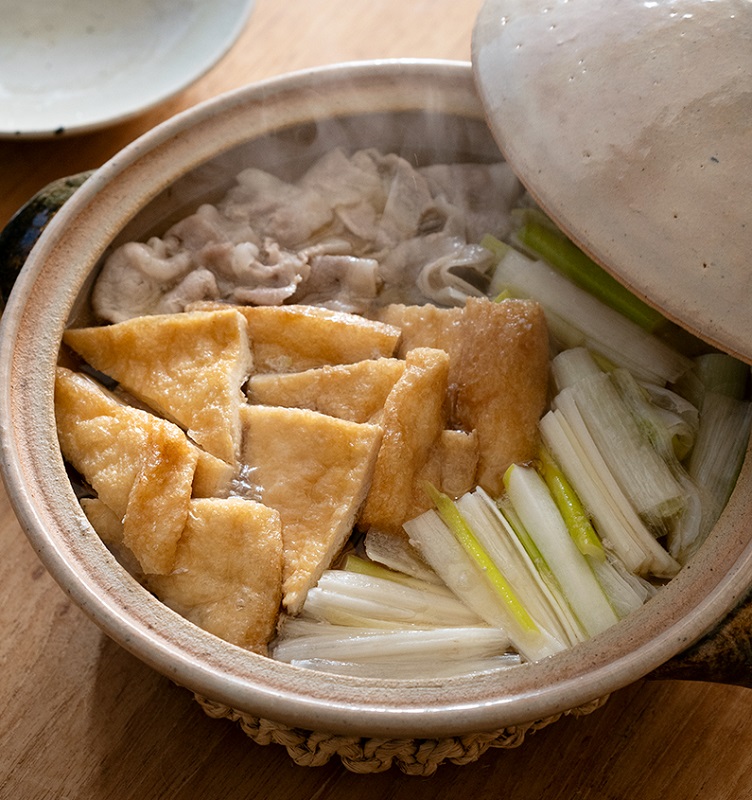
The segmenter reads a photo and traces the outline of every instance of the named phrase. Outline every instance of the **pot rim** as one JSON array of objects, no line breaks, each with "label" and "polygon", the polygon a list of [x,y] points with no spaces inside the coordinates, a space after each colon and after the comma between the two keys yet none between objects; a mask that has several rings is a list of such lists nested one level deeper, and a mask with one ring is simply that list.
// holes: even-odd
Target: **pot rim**
[{"label": "pot rim", "polygon": [[382,681],[315,673],[246,652],[196,628],[149,595],[118,565],[88,524],[67,478],[56,436],[53,407],[53,373],[64,328],[83,282],[110,242],[139,209],[183,173],[272,125],[282,128],[304,120],[314,107],[334,115],[410,109],[439,91],[445,111],[482,120],[484,111],[474,91],[470,63],[417,58],[339,64],[285,75],[230,92],[174,117],[132,143],[96,172],[55,217],[28,258],[0,322],[0,470],[18,519],[43,563],[66,592],[115,641],[178,684],[239,711],[302,728],[354,735],[413,737],[455,736],[529,722],[573,709],[636,681],[707,633],[744,597],[752,583],[752,544],[744,530],[752,509],[752,471],[746,458],[736,491],[698,558],[641,609],[601,635],[551,659],[498,674],[436,680]]}]

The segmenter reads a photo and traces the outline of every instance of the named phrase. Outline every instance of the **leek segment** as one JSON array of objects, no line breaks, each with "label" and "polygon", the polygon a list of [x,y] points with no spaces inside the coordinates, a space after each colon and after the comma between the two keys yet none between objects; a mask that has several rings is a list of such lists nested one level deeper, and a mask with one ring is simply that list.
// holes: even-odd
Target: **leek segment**
[{"label": "leek segment", "polygon": [[680,512],[667,521],[667,540],[669,552],[683,562],[707,533],[711,501],[710,495],[694,482],[680,462],[676,452],[673,435],[665,423],[665,417],[659,414],[655,406],[649,401],[647,393],[626,370],[615,370],[611,375],[612,380],[635,422],[656,452],[664,461],[684,495],[685,501]]},{"label": "leek segment", "polygon": [[[603,461],[625,498],[656,538],[666,537],[669,555],[683,564],[695,552],[713,526],[734,485],[749,433],[749,418],[745,421],[743,412],[751,407],[744,401],[721,396],[703,385],[720,386],[737,396],[746,390],[748,368],[730,357],[715,354],[699,357],[700,366],[682,382],[693,386],[693,396],[701,404],[702,415],[690,403],[664,387],[641,385],[628,370],[619,367],[604,374],[583,347],[559,353],[552,361],[552,370],[559,393],[553,401],[554,416],[560,414],[577,441],[573,447],[592,442],[596,461]],[[540,425],[543,438],[560,438],[563,427],[556,419],[544,418]],[[563,455],[565,471],[579,480],[579,469],[570,453]],[[710,471],[698,468],[706,454],[717,461]],[[717,486],[709,476],[711,472],[722,476]],[[633,527],[643,543],[647,542],[637,525]],[[679,459],[690,454],[687,468]],[[666,574],[653,564],[654,575]],[[619,547],[621,534],[614,538],[615,547]],[[548,446],[568,448],[560,442]],[[742,416],[735,415],[735,404]],[[590,499],[592,509],[597,503]]]},{"label": "leek segment", "polygon": [[604,460],[589,432],[575,404],[566,402],[544,415],[539,426],[543,441],[566,473],[595,523],[605,544],[614,551],[629,571],[639,575],[653,574],[658,577],[673,577],[681,567],[658,542],[637,514]]},{"label": "leek segment", "polygon": [[392,535],[371,527],[366,535],[364,544],[366,553],[371,562],[375,562],[384,566],[396,573],[402,573],[429,583],[438,584],[442,583],[441,579],[419,556],[415,549],[410,546],[405,537]]},{"label": "leek segment", "polygon": [[653,333],[667,322],[665,318],[656,310],[639,299],[621,284],[555,228],[529,219],[516,233],[519,241],[579,286],[647,331]]},{"label": "leek segment", "polygon": [[584,639],[580,628],[573,616],[569,613],[567,603],[562,601],[561,592],[539,552],[535,552],[535,564],[522,542],[519,535],[500,508],[482,488],[478,487],[475,491],[465,494],[456,501],[458,508],[475,533],[483,547],[511,584],[520,598],[524,598],[525,608],[538,624],[562,642],[573,645]]},{"label": "leek segment", "polygon": [[428,585],[426,581],[387,567],[373,561],[351,554],[346,557],[343,569],[347,572],[351,572],[384,580],[391,580],[402,585],[426,591],[435,591],[451,594],[439,581],[438,585],[432,582]]},{"label": "leek segment", "polygon": [[427,490],[437,509],[439,515],[455,536],[469,556],[481,570],[518,625],[528,632],[537,632],[538,628],[494,562],[488,555],[450,497],[440,492],[429,484]]},{"label": "leek segment", "polygon": [[305,668],[360,677],[386,679],[437,678],[506,670],[519,665],[521,661],[519,654],[508,652],[509,641],[504,632],[496,628],[452,627],[385,629],[366,626],[345,628],[305,617],[286,619],[272,648],[275,659]]},{"label": "leek segment", "polygon": [[415,627],[484,626],[484,620],[444,586],[433,586],[426,584],[422,586],[404,585],[390,579],[340,570],[328,570],[323,574],[316,587],[309,591],[304,609],[305,614],[322,622],[350,627]]},{"label": "leek segment", "polygon": [[502,497],[497,502],[500,511],[531,560],[538,572],[549,586],[559,588],[556,579],[532,538],[524,527],[508,498]]},{"label": "leek segment", "polygon": [[617,622],[618,617],[584,557],[577,548],[543,480],[534,468],[517,465],[512,465],[505,474],[504,480],[507,493],[525,527],[532,537],[546,561],[554,572],[572,610],[588,636],[594,636]]},{"label": "leek segment", "polygon": [[599,371],[564,387],[555,398],[553,407],[562,409],[565,414],[575,406],[581,416],[597,448],[640,516],[661,536],[669,531],[671,518],[680,515],[685,510],[685,496],[682,488],[669,467],[643,432],[633,417],[609,375]]},{"label": "leek segment", "polygon": [[571,608],[554,573],[548,565],[507,497],[503,497],[493,504],[500,516],[505,522],[510,532],[510,538],[518,543],[530,560],[543,588],[543,592],[548,599],[558,620],[559,625],[564,628],[571,644],[584,641],[587,637]]},{"label": "leek segment", "polygon": [[749,380],[749,367],[741,361],[723,353],[709,353],[696,358],[694,362],[694,370],[703,387],[704,391],[718,393],[741,401],[746,396]]},{"label": "leek segment", "polygon": [[660,534],[668,530],[668,521],[673,517],[682,513],[684,509],[684,492],[668,466],[642,432],[627,410],[609,376],[605,374],[599,378],[583,382],[574,388],[575,400],[601,452],[605,454],[612,470],[632,501],[639,514]]},{"label": "leek segment", "polygon": [[422,679],[434,680],[465,675],[499,674],[518,666],[522,661],[517,653],[504,653],[489,657],[471,658],[464,656],[460,659],[448,659],[444,656],[429,658],[399,658],[380,661],[342,661],[320,658],[309,658],[293,659],[289,662],[295,666],[316,671],[361,678],[384,680],[405,679],[409,680]]},{"label": "leek segment", "polygon": [[752,426],[752,403],[714,392],[706,392],[701,408],[700,425],[696,442],[688,464],[688,473],[713,499],[715,506],[712,519],[713,523],[729,499],[739,473],[747,448]]},{"label": "leek segment", "polygon": [[598,561],[605,561],[605,551],[579,499],[571,485],[562,471],[547,451],[542,448],[539,455],[540,463],[540,471],[576,545],[581,553]]},{"label": "leek segment", "polygon": [[730,497],[742,466],[752,427],[752,403],[747,399],[750,380],[750,367],[731,356],[719,353],[701,355],[695,359],[693,371],[682,382],[682,387],[699,409],[699,423],[696,439],[688,460],[687,470],[691,479],[707,499],[708,508],[703,518],[703,533],[693,542],[680,542],[681,557],[686,558],[692,555],[714,524]]},{"label": "leek segment", "polygon": [[514,647],[526,660],[536,661],[565,649],[567,643],[542,626],[522,603],[510,583],[479,542],[476,536],[451,499],[432,489],[441,510],[432,509],[403,525],[411,542],[451,589],[490,626],[499,627],[507,632]]}]

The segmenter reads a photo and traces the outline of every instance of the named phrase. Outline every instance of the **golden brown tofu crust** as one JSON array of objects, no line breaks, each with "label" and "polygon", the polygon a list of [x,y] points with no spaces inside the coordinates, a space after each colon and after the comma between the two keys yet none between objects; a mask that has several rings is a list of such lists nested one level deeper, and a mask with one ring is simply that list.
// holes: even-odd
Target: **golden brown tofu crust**
[{"label": "golden brown tofu crust", "polygon": [[131,551],[125,546],[123,534],[123,524],[120,518],[98,498],[81,498],[81,505],[91,525],[96,532],[121,565],[136,579],[141,582],[144,580],[144,574],[140,564]]},{"label": "golden brown tofu crust", "polygon": [[225,497],[229,492],[232,481],[236,473],[236,465],[232,465],[196,447],[198,455],[193,483],[193,497],[201,498],[208,497]]},{"label": "golden brown tofu crust", "polygon": [[255,372],[295,372],[328,365],[344,364],[393,355],[399,343],[400,331],[392,326],[352,314],[311,306],[310,305],[236,307],[246,318],[255,364]]},{"label": "golden brown tofu crust", "polygon": [[265,655],[268,643],[275,634],[281,596],[282,560],[281,524],[277,512],[258,503],[240,498],[222,499],[191,500],[187,520],[178,544],[174,570],[170,575],[142,575],[137,561],[125,544],[122,522],[98,499],[82,499],[82,506],[93,528],[125,567],[144,583],[165,604],[201,628],[239,646]]},{"label": "golden brown tofu crust", "polygon": [[283,605],[292,615],[300,612],[308,591],[340,552],[352,532],[356,516],[370,484],[376,457],[382,437],[382,429],[377,425],[354,423],[308,410],[248,405],[242,411],[244,429],[243,460],[249,469],[251,496],[278,510],[281,518],[284,550]]},{"label": "golden brown tofu crust", "polygon": [[58,436],[64,457],[87,480],[99,497],[124,523],[126,544],[138,559],[145,573],[168,573],[173,568],[177,544],[187,516],[198,453],[177,426],[141,410],[125,406],[92,380],[60,366],[56,374],[55,407]]},{"label": "golden brown tofu crust", "polygon": [[415,305],[392,304],[379,310],[377,317],[380,321],[394,326],[400,330],[402,335],[397,355],[404,358],[409,351],[417,347],[425,347],[441,349],[448,353],[451,359],[455,359],[459,354],[461,345],[461,324],[463,316],[463,308],[440,308],[431,304],[419,306]]},{"label": "golden brown tofu crust", "polygon": [[471,298],[465,306],[462,323],[462,347],[458,372],[455,412],[458,427],[477,431],[479,450],[477,483],[494,497],[503,493],[503,474],[511,463],[526,463],[535,457],[538,447],[538,422],[546,406],[548,387],[548,333],[544,313],[539,303],[525,300],[506,300],[497,303]]},{"label": "golden brown tofu crust", "polygon": [[420,490],[416,485],[433,447],[446,426],[447,410],[446,400],[449,357],[443,350],[428,348],[417,348],[407,353],[404,373],[388,396],[380,422],[384,430],[384,436],[377,458],[372,483],[358,525],[365,529],[373,526],[384,531],[398,531],[406,520],[416,515],[416,496],[420,496]]},{"label": "golden brown tofu crust", "polygon": [[177,541],[185,524],[192,488],[197,456],[182,433],[176,427],[165,436],[165,429],[153,428],[149,433],[129,497],[126,511],[123,518],[124,542],[137,557],[145,573],[166,574],[174,568]]},{"label": "golden brown tofu crust", "polygon": [[[475,431],[468,432],[451,430],[444,430],[430,452],[420,482],[427,480],[446,494],[455,499],[475,488],[479,454],[478,449],[478,438]],[[432,505],[421,487],[420,500],[421,513]]]},{"label": "golden brown tofu crust", "polygon": [[244,316],[233,309],[138,317],[112,325],[67,330],[63,340],[94,368],[120,383],[122,387],[163,416],[184,428],[190,437],[210,453],[230,463],[236,462],[240,443],[239,407],[244,400],[241,389],[251,371],[252,361]]},{"label": "golden brown tofu crust", "polygon": [[247,392],[250,402],[273,406],[305,408],[342,419],[358,422],[368,422],[381,412],[389,393],[403,373],[405,365],[402,360],[390,358],[379,358],[361,361],[351,364],[327,366],[295,373],[254,375],[250,379]]},{"label": "golden brown tofu crust", "polygon": [[280,516],[276,511],[261,504],[240,498],[191,500],[187,522],[179,543],[174,571],[169,575],[147,577],[147,585],[167,605],[203,629],[239,646],[264,654],[275,632],[282,591],[282,542]]},{"label": "golden brown tofu crust", "polygon": [[547,401],[548,373],[548,332],[542,308],[534,301],[513,299],[496,302],[483,298],[470,298],[463,308],[442,309],[431,306],[389,306],[379,313],[379,318],[401,328],[403,334],[399,352],[409,353],[416,346],[440,347],[450,354],[449,391],[451,426],[469,432],[475,430],[478,438],[479,458],[477,483],[496,497],[503,491],[503,473],[512,462],[527,462],[535,456],[538,440],[537,424]]}]

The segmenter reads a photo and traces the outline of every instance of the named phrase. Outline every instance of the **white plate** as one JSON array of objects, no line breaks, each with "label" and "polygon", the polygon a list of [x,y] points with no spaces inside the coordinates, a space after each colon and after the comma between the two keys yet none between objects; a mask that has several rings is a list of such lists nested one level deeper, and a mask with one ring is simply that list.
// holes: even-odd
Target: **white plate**
[{"label": "white plate", "polygon": [[0,0],[0,137],[41,137],[95,129],[134,116],[174,95],[201,76],[223,56],[241,32],[254,5],[253,0],[31,0]]}]

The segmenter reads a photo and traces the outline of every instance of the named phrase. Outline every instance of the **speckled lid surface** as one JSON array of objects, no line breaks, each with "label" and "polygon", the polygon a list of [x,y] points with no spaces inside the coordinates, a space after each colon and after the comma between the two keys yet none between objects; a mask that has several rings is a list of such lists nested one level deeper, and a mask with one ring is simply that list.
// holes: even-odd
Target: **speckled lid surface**
[{"label": "speckled lid surface", "polygon": [[752,343],[747,324],[747,301],[752,295],[752,51],[752,2],[737,0],[488,0],[477,21],[473,44],[474,75],[495,136],[507,159],[538,202],[580,246],[636,293],[706,340],[750,362]]}]

